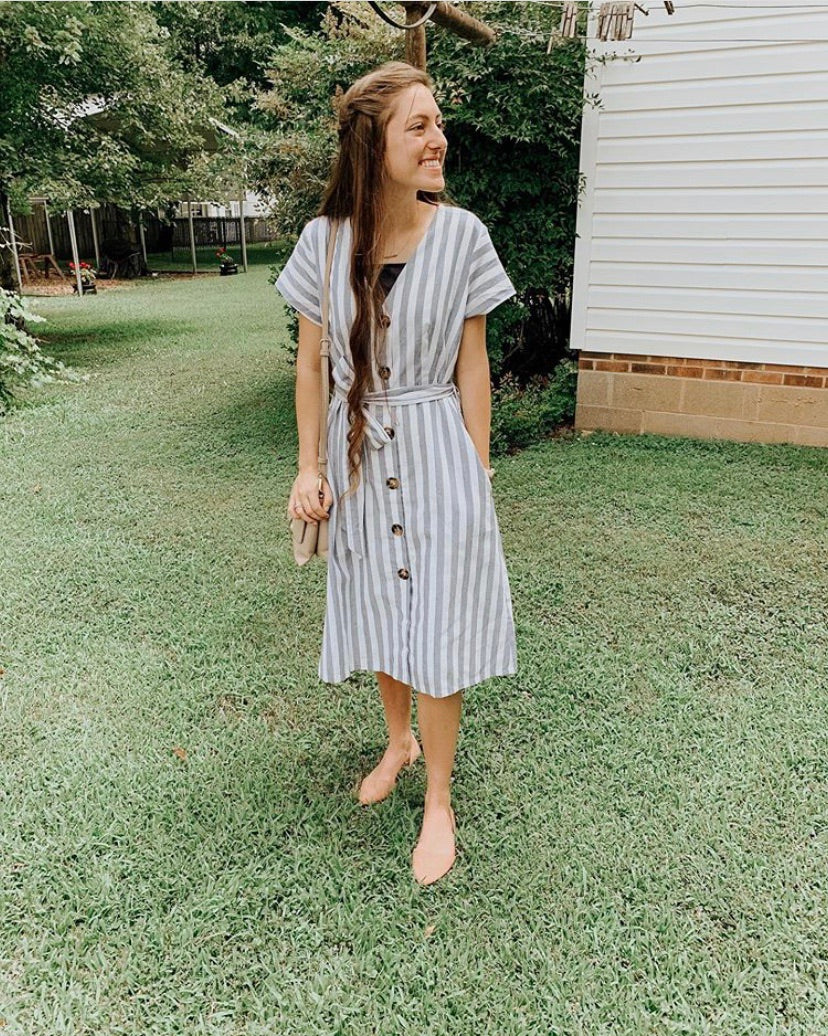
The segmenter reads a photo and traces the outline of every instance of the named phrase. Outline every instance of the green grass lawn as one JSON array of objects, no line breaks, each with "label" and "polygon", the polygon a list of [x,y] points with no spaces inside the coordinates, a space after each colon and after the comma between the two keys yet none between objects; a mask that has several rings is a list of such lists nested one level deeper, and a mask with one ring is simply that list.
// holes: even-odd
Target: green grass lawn
[{"label": "green grass lawn", "polygon": [[[192,270],[192,260],[189,246],[182,247],[177,245],[172,253],[168,251],[148,254],[147,263],[149,270],[189,272]],[[219,264],[216,252],[220,245],[200,246],[196,248],[197,267],[199,273],[217,272]],[[271,264],[276,261],[273,256],[275,244],[263,243],[256,243],[247,245],[249,265]],[[228,244],[227,250],[242,272],[242,254],[240,244]]]},{"label": "green grass lawn", "polygon": [[286,350],[286,316],[260,261],[247,275],[131,284],[91,298],[38,298],[47,349],[91,378],[30,393],[26,407],[0,423],[1,568],[0,623],[0,1013],[7,1036],[167,1036],[628,1034],[824,1034],[828,1026],[828,450],[597,435],[554,440],[498,462],[495,494],[514,600],[520,673],[467,691],[455,782],[459,859],[448,879],[426,890],[412,882],[408,857],[420,827],[424,774],[421,762],[387,802],[364,811],[351,792],[382,749],[383,723],[373,675],[362,673],[335,687],[316,680],[324,605],[325,564],[296,568],[284,513],[297,459],[292,370]]}]

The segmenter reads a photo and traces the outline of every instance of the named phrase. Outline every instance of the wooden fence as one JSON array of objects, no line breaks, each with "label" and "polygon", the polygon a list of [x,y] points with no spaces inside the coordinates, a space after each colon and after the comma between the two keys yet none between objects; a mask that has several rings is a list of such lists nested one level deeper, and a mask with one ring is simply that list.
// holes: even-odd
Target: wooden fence
[{"label": "wooden fence", "polygon": [[[50,222],[54,249],[50,249],[44,207],[37,203],[31,215],[13,215],[15,229],[22,248],[39,253],[53,253],[59,260],[71,260],[72,254],[67,222],[63,213],[50,211]],[[167,224],[154,216],[145,216],[144,222],[147,253],[171,252],[175,249],[190,247],[189,222],[185,216]],[[228,246],[240,244],[240,221],[238,217],[193,217],[193,227],[196,246]],[[94,211],[95,215],[99,244],[110,238],[128,239],[140,249],[140,239],[137,225],[130,220],[129,215],[116,206],[107,204]],[[80,258],[93,262],[95,254],[90,213],[76,208],[74,215]],[[244,217],[247,243],[271,241],[276,237],[265,219],[257,217]]]}]

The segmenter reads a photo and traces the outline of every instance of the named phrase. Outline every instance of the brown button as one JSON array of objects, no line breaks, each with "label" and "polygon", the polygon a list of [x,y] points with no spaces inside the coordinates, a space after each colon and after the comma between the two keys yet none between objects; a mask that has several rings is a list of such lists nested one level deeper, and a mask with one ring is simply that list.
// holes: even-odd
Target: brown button
[{"label": "brown button", "polygon": [[393,439],[395,435],[395,431],[392,427],[384,426],[384,431],[388,434],[389,438]]},{"label": "brown button", "polygon": [[380,326],[384,328],[388,328],[391,322],[390,315],[383,313],[380,318]]},{"label": "brown button", "polygon": [[399,480],[395,477],[389,477],[386,481],[386,486],[392,489],[397,489],[399,486]]},{"label": "brown button", "polygon": [[403,527],[399,524],[394,523],[391,527],[391,530],[395,536],[400,536],[403,534]]},{"label": "brown button", "polygon": [[403,579],[409,579],[409,571],[405,568],[400,568],[398,571],[398,575]]},{"label": "brown button", "polygon": [[382,379],[385,380],[389,378],[391,373],[391,369],[387,366],[383,366],[379,368],[379,374]]}]

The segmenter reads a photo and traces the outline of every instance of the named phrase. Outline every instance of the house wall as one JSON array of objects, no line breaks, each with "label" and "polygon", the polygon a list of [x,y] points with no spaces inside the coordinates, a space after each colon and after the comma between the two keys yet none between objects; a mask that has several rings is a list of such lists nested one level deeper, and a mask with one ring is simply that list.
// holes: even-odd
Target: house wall
[{"label": "house wall", "polygon": [[732,0],[723,8],[677,4],[671,17],[662,4],[648,4],[648,18],[636,11],[632,40],[597,42],[597,4],[593,4],[589,30],[591,59],[584,92],[601,103],[585,107],[580,168],[587,182],[578,216],[573,295],[572,348],[581,350],[576,427],[828,445],[828,68],[825,61],[828,7],[790,9]]}]

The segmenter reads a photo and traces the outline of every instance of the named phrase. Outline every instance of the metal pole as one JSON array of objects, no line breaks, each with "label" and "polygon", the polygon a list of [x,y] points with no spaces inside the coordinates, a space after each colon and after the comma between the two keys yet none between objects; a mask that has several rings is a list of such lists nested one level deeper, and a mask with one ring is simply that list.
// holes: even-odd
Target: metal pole
[{"label": "metal pole", "polygon": [[145,232],[143,220],[143,216],[139,216],[138,226],[139,230],[139,234],[143,258],[145,267],[147,264],[147,256]]},{"label": "metal pole", "polygon": [[187,200],[190,241],[193,274],[197,274],[197,262],[194,232],[194,228],[192,210],[192,203],[191,198]]},{"label": "metal pole", "polygon": [[50,255],[54,256],[55,252],[54,243],[49,212],[47,203],[44,200],[43,204],[46,222],[49,251]]},{"label": "metal pole", "polygon": [[75,227],[73,209],[67,209],[67,220],[74,263],[77,288],[79,298],[83,298],[83,283],[81,275],[79,254]]},{"label": "metal pole", "polygon": [[101,266],[99,243],[96,221],[96,208],[92,207],[90,210],[91,225],[96,265],[96,269]]},{"label": "metal pole", "polygon": [[19,259],[17,241],[10,205],[7,200],[7,215],[12,245],[12,252],[17,279],[21,295],[23,290],[22,274]]},{"label": "metal pole", "polygon": [[248,266],[246,240],[246,233],[244,211],[244,200],[245,196],[243,186],[239,193],[240,216],[240,240],[241,244],[242,260],[244,272],[248,272]]}]

